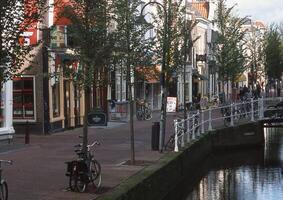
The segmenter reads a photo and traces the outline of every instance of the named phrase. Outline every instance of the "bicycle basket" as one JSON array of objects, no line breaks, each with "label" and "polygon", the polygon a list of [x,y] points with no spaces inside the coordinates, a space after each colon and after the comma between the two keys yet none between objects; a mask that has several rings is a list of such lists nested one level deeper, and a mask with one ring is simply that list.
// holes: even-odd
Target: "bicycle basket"
[{"label": "bicycle basket", "polygon": [[77,169],[79,173],[83,172],[84,173],[88,171],[87,164],[82,160],[73,160],[75,161],[66,162],[67,166],[67,171],[66,176],[71,176],[69,175],[73,172],[74,166],[77,166]]},{"label": "bicycle basket", "polygon": [[70,176],[71,172],[73,171],[73,167],[76,165],[77,161],[68,161],[70,162],[65,162],[67,165],[67,169],[66,176]]}]

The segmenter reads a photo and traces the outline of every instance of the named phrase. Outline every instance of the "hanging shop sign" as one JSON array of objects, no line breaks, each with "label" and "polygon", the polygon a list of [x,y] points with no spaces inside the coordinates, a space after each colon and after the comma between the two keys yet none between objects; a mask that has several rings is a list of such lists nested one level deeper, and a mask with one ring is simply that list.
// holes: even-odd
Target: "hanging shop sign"
[{"label": "hanging shop sign", "polygon": [[107,117],[106,113],[102,112],[104,111],[98,110],[97,110],[90,112],[88,115],[88,125],[91,126],[107,126]]}]

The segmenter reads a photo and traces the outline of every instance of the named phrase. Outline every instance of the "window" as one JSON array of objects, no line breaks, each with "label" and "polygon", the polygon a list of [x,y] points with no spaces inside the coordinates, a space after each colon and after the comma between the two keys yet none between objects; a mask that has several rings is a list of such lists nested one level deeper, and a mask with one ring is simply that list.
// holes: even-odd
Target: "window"
[{"label": "window", "polygon": [[119,101],[125,101],[126,99],[126,76],[123,72],[121,73],[120,71],[120,73],[116,71],[116,99]]},{"label": "window", "polygon": [[34,91],[35,93],[34,86],[34,77],[18,77],[13,79],[13,118],[16,120],[35,120],[35,98]]},{"label": "window", "polygon": [[53,106],[52,104],[53,112],[53,117],[59,117],[60,115],[60,88],[59,81],[56,81],[52,87],[52,98]]}]

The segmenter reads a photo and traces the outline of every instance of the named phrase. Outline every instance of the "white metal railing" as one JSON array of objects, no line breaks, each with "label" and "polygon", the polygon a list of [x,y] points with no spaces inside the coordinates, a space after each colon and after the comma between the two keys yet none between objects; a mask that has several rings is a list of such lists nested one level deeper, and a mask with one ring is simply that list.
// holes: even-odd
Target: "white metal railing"
[{"label": "white metal railing", "polygon": [[[174,151],[178,152],[180,148],[185,146],[185,144],[197,139],[202,135],[214,129],[220,128],[224,126],[234,126],[241,122],[255,121],[265,119],[263,118],[277,117],[281,114],[283,118],[283,101],[281,106],[280,103],[283,99],[282,97],[275,97],[271,98],[264,98],[254,99],[252,98],[242,102],[235,102],[228,104],[215,107],[204,110],[199,110],[189,113],[188,114],[187,119],[175,119],[174,122],[175,131],[174,144]],[[280,112],[280,107],[282,107],[282,115]]]}]

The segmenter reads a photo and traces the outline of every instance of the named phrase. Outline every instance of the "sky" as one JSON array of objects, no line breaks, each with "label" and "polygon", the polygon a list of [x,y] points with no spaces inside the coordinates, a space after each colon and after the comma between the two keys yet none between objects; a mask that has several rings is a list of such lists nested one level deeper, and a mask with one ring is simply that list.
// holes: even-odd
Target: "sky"
[{"label": "sky", "polygon": [[283,0],[227,0],[227,5],[230,6],[237,4],[237,5],[234,9],[239,16],[250,16],[254,20],[259,20],[265,22],[266,24],[270,24],[274,22],[278,23],[283,22]]}]

